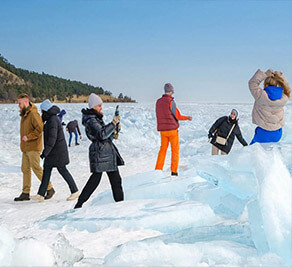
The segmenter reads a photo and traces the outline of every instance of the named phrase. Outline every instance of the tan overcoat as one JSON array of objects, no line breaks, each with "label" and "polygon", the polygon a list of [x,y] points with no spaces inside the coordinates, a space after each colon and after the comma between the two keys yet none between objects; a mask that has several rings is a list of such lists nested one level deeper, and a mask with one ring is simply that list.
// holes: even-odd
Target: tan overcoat
[{"label": "tan overcoat", "polygon": [[[20,146],[22,152],[37,151],[42,151],[43,146],[42,143],[43,123],[40,115],[38,112],[37,108],[34,104],[30,103],[29,107],[25,114],[22,116],[20,126],[20,137],[21,141]],[[22,140],[23,136],[27,136],[28,140],[28,141],[25,142]]]}]

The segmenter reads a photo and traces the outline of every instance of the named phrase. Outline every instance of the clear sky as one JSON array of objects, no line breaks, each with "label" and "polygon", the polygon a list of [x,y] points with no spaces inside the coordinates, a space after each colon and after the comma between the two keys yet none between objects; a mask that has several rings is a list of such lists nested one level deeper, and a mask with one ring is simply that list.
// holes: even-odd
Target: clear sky
[{"label": "clear sky", "polygon": [[30,0],[0,0],[0,53],[17,67],[55,75],[65,78],[89,83],[111,91],[116,96],[121,92],[140,101],[155,101],[163,92],[164,83],[171,82],[175,89],[175,98],[179,101],[224,102],[247,102],[252,101],[247,85],[248,81],[258,68],[265,70],[271,68],[283,71],[292,84],[292,1],[200,1],[134,0],[130,1],[116,0],[101,1],[89,0],[58,0],[54,1]]}]

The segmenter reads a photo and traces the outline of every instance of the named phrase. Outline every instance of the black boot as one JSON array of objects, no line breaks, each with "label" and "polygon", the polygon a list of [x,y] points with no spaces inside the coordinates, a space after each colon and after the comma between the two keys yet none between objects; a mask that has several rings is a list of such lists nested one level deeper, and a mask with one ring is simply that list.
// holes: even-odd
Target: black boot
[{"label": "black boot", "polygon": [[46,193],[45,199],[49,199],[53,197],[52,196],[56,193],[55,192],[54,188],[49,189],[51,190],[47,190],[47,195]]},{"label": "black boot", "polygon": [[178,173],[176,172],[171,172],[171,176],[178,176]]},{"label": "black boot", "polygon": [[82,203],[78,201],[74,207],[74,209],[81,208],[83,204],[84,203]]},{"label": "black boot", "polygon": [[81,144],[78,143],[75,144],[76,146]]},{"label": "black boot", "polygon": [[14,198],[14,201],[25,201],[30,200],[29,194],[27,193],[21,193],[19,197]]}]

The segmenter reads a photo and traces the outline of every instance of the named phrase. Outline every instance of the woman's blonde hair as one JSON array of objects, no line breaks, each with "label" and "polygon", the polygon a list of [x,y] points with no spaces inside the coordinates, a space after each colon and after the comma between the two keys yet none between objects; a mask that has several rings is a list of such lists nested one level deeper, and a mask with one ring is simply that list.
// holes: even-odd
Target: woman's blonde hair
[{"label": "woman's blonde hair", "polygon": [[280,75],[282,74],[278,72],[276,72],[271,76],[266,78],[264,82],[264,85],[265,87],[270,86],[275,86],[283,88],[283,93],[289,98],[290,98],[290,94],[291,90],[287,82],[286,84],[284,80]]}]

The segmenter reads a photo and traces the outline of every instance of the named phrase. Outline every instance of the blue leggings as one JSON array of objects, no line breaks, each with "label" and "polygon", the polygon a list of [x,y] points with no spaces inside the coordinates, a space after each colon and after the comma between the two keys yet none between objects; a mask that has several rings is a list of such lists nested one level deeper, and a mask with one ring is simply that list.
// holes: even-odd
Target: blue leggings
[{"label": "blue leggings", "polygon": [[[78,141],[78,135],[77,131],[74,132],[75,136],[75,145]],[[70,135],[69,138],[69,145],[71,145],[72,137],[73,132],[70,132],[69,135]]]}]

